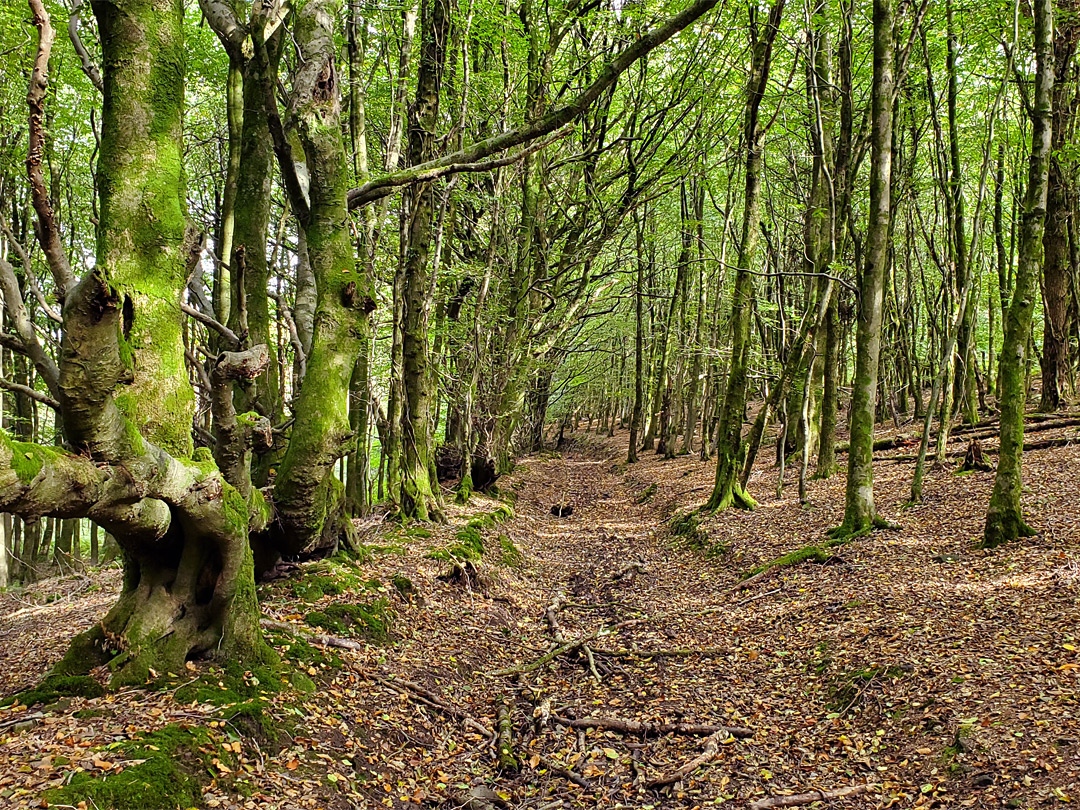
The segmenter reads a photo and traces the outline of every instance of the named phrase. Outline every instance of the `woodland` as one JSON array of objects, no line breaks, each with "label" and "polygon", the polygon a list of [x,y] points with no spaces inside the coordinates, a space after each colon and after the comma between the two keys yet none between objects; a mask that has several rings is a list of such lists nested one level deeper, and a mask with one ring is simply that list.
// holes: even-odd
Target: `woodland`
[{"label": "woodland", "polygon": [[1080,150],[1080,5],[1074,0],[393,0],[0,0],[0,805],[66,808],[554,808],[589,807],[1050,807],[1080,800],[1080,397]]}]

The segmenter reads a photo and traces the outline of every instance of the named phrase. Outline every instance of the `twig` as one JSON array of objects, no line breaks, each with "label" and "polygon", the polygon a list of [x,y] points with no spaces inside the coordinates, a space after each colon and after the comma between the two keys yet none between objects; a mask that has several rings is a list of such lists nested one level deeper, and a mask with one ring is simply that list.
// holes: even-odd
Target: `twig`
[{"label": "twig", "polygon": [[723,741],[729,738],[725,730],[714,733],[707,738],[703,751],[700,755],[676,770],[647,783],[647,787],[655,788],[673,784],[702,766],[711,762],[719,755],[720,745]]},{"label": "twig", "polygon": [[547,757],[538,754],[539,763],[543,765],[547,770],[566,779],[574,784],[590,791],[594,785],[587,779],[573,771],[560,765]]},{"label": "twig", "polygon": [[360,652],[364,652],[367,648],[364,644],[351,640],[307,631],[287,623],[270,620],[265,618],[260,620],[260,624],[263,628],[288,633],[324,647],[331,647]]},{"label": "twig", "polygon": [[767,798],[758,800],[750,804],[749,810],[769,810],[776,808],[794,807],[809,804],[815,802],[861,795],[871,791],[871,785],[855,785],[828,791],[819,790],[812,792]]},{"label": "twig", "polygon": [[37,712],[39,713],[27,714],[21,714],[11,719],[0,722],[0,729],[5,729],[19,724],[25,722],[36,722],[40,720],[44,717],[43,713]]}]

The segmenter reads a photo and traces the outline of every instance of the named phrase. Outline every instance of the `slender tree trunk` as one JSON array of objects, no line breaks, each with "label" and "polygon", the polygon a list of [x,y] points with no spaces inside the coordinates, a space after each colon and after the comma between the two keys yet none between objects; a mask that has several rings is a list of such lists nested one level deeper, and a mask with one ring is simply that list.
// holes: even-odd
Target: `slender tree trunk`
[{"label": "slender tree trunk", "polygon": [[868,531],[879,522],[874,502],[873,483],[873,459],[874,421],[880,354],[884,283],[890,236],[894,77],[894,29],[893,0],[873,0],[874,49],[871,136],[870,200],[865,262],[858,278],[859,297],[856,342],[856,368],[852,394],[849,449],[844,521],[833,533],[837,536],[850,536]]},{"label": "slender tree trunk", "polygon": [[732,357],[720,420],[715,481],[706,509],[716,511],[733,505],[752,509],[755,502],[744,489],[738,478],[749,359],[751,317],[754,295],[752,268],[757,258],[760,211],[762,154],[764,130],[760,120],[760,107],[769,76],[773,42],[778,32],[785,1],[776,0],[769,13],[764,30],[758,31],[756,7],[751,7],[751,68],[746,90],[744,137],[746,152],[743,220],[732,303]]},{"label": "slender tree trunk", "polygon": [[991,547],[1035,533],[1023,518],[1021,499],[1022,484],[1023,420],[1026,399],[1025,370],[1031,326],[1042,256],[1048,193],[1048,181],[1052,139],[1052,96],[1054,81],[1053,40],[1053,0],[1035,0],[1034,9],[1036,71],[1032,111],[1032,146],[1029,158],[1028,180],[1024,199],[1015,283],[1005,324],[1005,336],[1000,358],[1000,442],[999,459],[985,524],[983,545]]}]

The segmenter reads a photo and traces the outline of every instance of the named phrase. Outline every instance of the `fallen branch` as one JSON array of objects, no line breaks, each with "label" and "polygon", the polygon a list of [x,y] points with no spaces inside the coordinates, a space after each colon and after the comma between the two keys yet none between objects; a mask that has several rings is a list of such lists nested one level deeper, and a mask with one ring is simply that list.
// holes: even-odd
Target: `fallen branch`
[{"label": "fallen branch", "polygon": [[636,560],[627,564],[611,575],[614,582],[631,582],[638,573],[644,573],[647,569],[644,561]]},{"label": "fallen branch", "polygon": [[693,772],[698,768],[713,761],[719,754],[721,743],[728,738],[725,730],[711,734],[708,738],[701,754],[675,771],[660,777],[647,783],[648,788],[657,788],[672,784]]},{"label": "fallen branch", "polygon": [[647,737],[661,736],[667,734],[679,734],[695,736],[703,736],[722,733],[724,740],[729,736],[741,739],[753,737],[755,732],[751,729],[743,727],[730,727],[719,725],[676,722],[642,722],[619,718],[594,716],[577,719],[567,718],[553,714],[552,719],[557,723],[572,728],[594,728]]},{"label": "fallen branch", "polygon": [[871,785],[855,785],[828,791],[819,790],[812,792],[767,798],[752,802],[748,810],[770,810],[774,808],[782,808],[806,805],[815,802],[861,795],[871,791]]},{"label": "fallen branch", "polygon": [[33,724],[39,721],[44,717],[43,713],[38,712],[33,714],[21,713],[10,719],[0,722],[0,730],[26,723]]},{"label": "fallen branch", "polygon": [[538,670],[559,656],[579,648],[598,638],[610,634],[619,629],[659,618],[666,614],[660,616],[626,620],[606,628],[602,628],[584,637],[567,642],[551,650],[531,664],[500,670],[490,673],[493,676],[503,676],[529,673]]},{"label": "fallen branch", "polygon": [[542,755],[538,755],[539,763],[544,766],[547,770],[587,790],[591,790],[593,786],[591,782],[582,776],[571,770],[562,766],[550,759]]},{"label": "fallen branch", "polygon": [[265,619],[260,619],[260,625],[265,629],[283,632],[302,638],[312,643],[322,646],[343,649],[360,652],[366,651],[367,647],[362,643],[348,639],[308,631],[291,624]]},{"label": "fallen branch", "polygon": [[506,771],[517,771],[520,766],[516,756],[514,755],[512,741],[512,732],[513,726],[510,713],[510,705],[505,701],[500,701],[497,709],[495,730],[497,738],[496,747],[496,758],[500,769]]},{"label": "fallen branch", "polygon": [[715,657],[730,654],[731,648],[684,648],[645,650],[624,649],[614,650],[594,649],[594,654],[620,659],[641,659],[677,657]]}]

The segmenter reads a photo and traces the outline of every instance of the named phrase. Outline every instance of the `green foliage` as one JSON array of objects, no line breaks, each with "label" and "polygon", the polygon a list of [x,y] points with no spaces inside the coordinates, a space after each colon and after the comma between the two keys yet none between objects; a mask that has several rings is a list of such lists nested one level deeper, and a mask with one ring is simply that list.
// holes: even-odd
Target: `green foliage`
[{"label": "green foliage", "polygon": [[29,707],[40,704],[54,703],[62,697],[77,697],[96,698],[104,695],[105,690],[94,678],[83,675],[70,675],[50,674],[38,685],[0,701],[0,706],[12,705],[17,703]]}]

